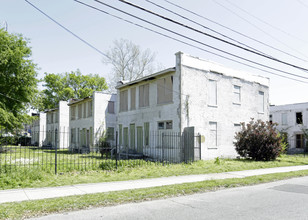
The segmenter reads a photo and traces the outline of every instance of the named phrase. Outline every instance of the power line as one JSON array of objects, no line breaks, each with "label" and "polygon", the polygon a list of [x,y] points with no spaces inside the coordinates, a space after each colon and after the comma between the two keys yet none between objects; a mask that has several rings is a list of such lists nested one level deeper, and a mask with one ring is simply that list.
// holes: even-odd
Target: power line
[{"label": "power line", "polygon": [[88,42],[77,35],[61,24],[55,20],[47,14],[33,4],[28,1],[29,0],[25,0],[27,3],[44,15],[59,26],[78,39],[93,49],[97,52],[106,57],[107,57],[107,55]]},{"label": "power line", "polygon": [[[139,6],[127,1],[123,0],[119,0],[119,1],[131,6],[139,9],[146,12],[159,17],[163,19],[181,26],[187,28],[196,32],[212,38],[214,39],[230,45],[246,51],[266,58],[295,68],[308,72],[308,69],[280,60],[263,54],[249,49],[233,43],[229,41],[223,39],[204,32],[181,23],[177,21],[171,19],[167,17],[161,15]],[[101,1],[95,0],[96,1],[102,3]]]},{"label": "power line", "polygon": [[[281,41],[277,38],[273,36],[267,32],[260,28],[256,25],[251,22],[243,17],[239,15],[230,9],[231,8],[226,7],[220,3],[215,0],[213,0],[213,2],[222,7],[231,13],[245,21],[266,35],[270,37],[274,40],[280,43],[286,47],[287,47],[292,50],[295,51],[300,54],[306,57],[308,57],[299,51],[289,46],[283,42]],[[305,71],[307,71],[306,69]]]},{"label": "power line", "polygon": [[271,55],[265,54],[265,53],[250,46],[235,39],[221,33],[213,29],[203,25],[202,24],[195,21],[186,17],[171,10],[156,3],[149,0],[143,0],[151,4],[155,5],[155,6],[167,11],[178,16],[195,24],[213,32],[219,35],[235,42],[260,53],[264,53],[262,54],[269,56]]},{"label": "power line", "polygon": [[22,103],[24,102],[17,99],[10,97],[2,93],[0,93],[0,95],[1,95],[9,99],[17,101],[21,103]]},{"label": "power line", "polygon": [[219,23],[206,17],[195,12],[187,9],[183,7],[168,0],[162,0],[174,6],[192,14],[198,17],[210,22],[226,29],[241,36],[256,42],[267,47],[280,52],[298,59],[304,61],[303,59],[293,55],[289,53],[272,46],[254,38],[244,34],[238,31],[226,26]]},{"label": "power line", "polygon": [[230,4],[237,8],[243,12],[259,21],[264,24],[285,34],[289,36],[298,40],[300,40],[306,43],[308,43],[308,42],[300,38],[298,38],[298,37],[287,32],[282,29],[275,26],[256,16],[250,13],[246,10],[242,8],[233,2],[232,2],[228,0],[224,0],[226,1]]},{"label": "power line", "polygon": [[187,39],[205,46],[218,51],[229,55],[246,61],[249,62],[274,70],[285,73],[286,74],[294,76],[301,78],[308,79],[307,77],[301,76],[288,72],[284,71],[256,62],[239,56],[223,50],[194,39],[186,36],[184,35],[161,26],[147,20],[146,20],[134,15],[112,6],[102,2],[98,0],[93,0],[99,3],[115,10],[123,13],[132,17],[159,28],[171,33]]},{"label": "power line", "polygon": [[[73,0],[76,2],[83,5],[93,9],[101,12],[118,19],[134,25],[152,32],[165,37],[176,41],[195,48],[205,52],[210,53],[216,56],[235,62],[264,72],[284,78],[296,81],[303,83],[308,83],[308,82],[296,79],[279,74],[266,70],[250,65],[222,55],[206,50],[202,48],[186,42],[175,38],[170,36],[154,30],[135,23],[131,21],[122,18],[118,16],[112,14],[103,10],[87,4],[79,1],[77,0]],[[288,75],[292,75],[296,77],[305,78],[303,79],[308,79],[308,78],[300,76],[287,72],[280,70],[274,68],[276,71],[284,73]],[[259,64],[267,68],[272,68],[265,65]]]}]

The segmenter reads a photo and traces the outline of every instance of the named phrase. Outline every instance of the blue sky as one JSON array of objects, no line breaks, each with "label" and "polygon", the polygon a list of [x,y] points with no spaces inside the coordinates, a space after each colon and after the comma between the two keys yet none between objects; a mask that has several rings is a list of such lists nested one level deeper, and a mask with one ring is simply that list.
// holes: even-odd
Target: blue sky
[{"label": "blue sky", "polygon": [[[303,61],[285,54],[288,53],[302,59],[308,60],[308,29],[306,25],[308,18],[308,0],[303,0],[245,0],[232,0],[233,5],[227,0],[169,0],[223,25],[263,42],[284,52],[283,53],[260,44],[186,12],[175,7],[162,0],[156,0],[155,3],[172,10],[198,22],[274,57],[308,69],[307,61]],[[297,82],[282,78],[247,67],[166,38],[122,21],[79,4],[72,0],[29,0],[35,5],[67,28],[103,52],[107,51],[112,45],[114,40],[122,38],[130,40],[144,49],[148,48],[156,54],[156,61],[166,68],[175,66],[175,53],[179,51],[220,63],[225,66],[249,72],[253,74],[269,77],[271,81],[270,94],[270,104],[282,104],[302,102],[308,102],[308,84]],[[75,70],[79,68],[83,74],[96,73],[108,78],[111,68],[101,62],[103,56],[58,26],[24,1],[20,0],[0,0],[0,24],[6,20],[9,33],[20,33],[29,39],[33,54],[32,58],[39,68],[39,78],[43,77],[44,72],[53,73],[61,73]],[[216,47],[263,64],[299,75],[308,77],[308,73],[297,69],[262,58],[224,44],[220,42],[177,26],[140,11],[115,0],[101,0],[104,2],[143,18],[150,20],[169,29]],[[191,26],[201,29],[197,26],[162,10],[143,0],[129,0],[132,2]],[[142,25],[161,31],[137,20],[110,9],[92,0],[81,0],[84,2]],[[165,34],[171,34],[164,31]]]}]

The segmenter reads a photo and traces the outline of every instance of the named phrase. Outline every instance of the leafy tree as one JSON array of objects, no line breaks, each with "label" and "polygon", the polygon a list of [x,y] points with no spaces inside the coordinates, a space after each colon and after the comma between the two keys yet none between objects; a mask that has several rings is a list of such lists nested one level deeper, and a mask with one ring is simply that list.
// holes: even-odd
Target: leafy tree
[{"label": "leafy tree", "polygon": [[0,128],[5,128],[10,130],[19,127],[30,118],[26,113],[28,108],[34,97],[37,91],[37,79],[36,66],[30,58],[31,54],[31,48],[27,45],[28,41],[24,39],[21,34],[10,34],[6,31],[0,28]]},{"label": "leafy tree", "polygon": [[83,75],[78,68],[76,72],[73,71],[69,73],[67,72],[63,74],[45,73],[45,76],[43,80],[45,89],[41,93],[39,98],[37,98],[41,100],[36,103],[36,107],[40,110],[56,108],[60,100],[67,101],[71,98],[83,98],[92,95],[93,91],[102,91],[108,88],[106,83],[105,78],[101,77],[97,74]]},{"label": "leafy tree", "polygon": [[236,133],[235,138],[235,148],[239,155],[246,158],[250,158],[254,160],[260,161],[264,161],[275,160],[280,154],[282,150],[281,143],[281,136],[277,132],[275,128],[275,124],[271,124],[270,122],[264,122],[260,120],[255,121],[252,119],[248,124],[242,123],[242,130]]},{"label": "leafy tree", "polygon": [[110,88],[114,90],[115,85],[119,81],[131,81],[137,79],[154,72],[155,70],[154,64],[155,54],[148,49],[142,51],[139,46],[135,44],[128,40],[121,39],[114,41],[114,44],[106,54],[107,56],[103,58],[103,63],[112,65],[112,77],[110,80]]}]

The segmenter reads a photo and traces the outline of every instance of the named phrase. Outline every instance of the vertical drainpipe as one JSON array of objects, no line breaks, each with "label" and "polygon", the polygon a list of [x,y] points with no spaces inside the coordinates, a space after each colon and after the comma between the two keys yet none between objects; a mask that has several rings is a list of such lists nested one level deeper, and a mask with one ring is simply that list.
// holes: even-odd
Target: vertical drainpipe
[{"label": "vertical drainpipe", "polygon": [[179,124],[180,132],[182,132],[182,100],[181,96],[182,92],[182,57],[183,53],[180,51],[175,54],[176,56],[176,73],[178,74],[179,78],[179,94],[178,92],[180,104],[179,105],[179,113],[178,111],[179,117]]}]

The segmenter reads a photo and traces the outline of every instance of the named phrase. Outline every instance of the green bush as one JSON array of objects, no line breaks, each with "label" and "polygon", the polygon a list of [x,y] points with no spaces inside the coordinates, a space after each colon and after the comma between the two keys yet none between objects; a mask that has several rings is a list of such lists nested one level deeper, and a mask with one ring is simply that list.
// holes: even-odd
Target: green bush
[{"label": "green bush", "polygon": [[256,121],[252,120],[247,124],[241,122],[242,128],[241,132],[236,132],[234,145],[236,150],[241,157],[250,158],[257,161],[264,161],[275,160],[279,156],[282,151],[281,142],[281,136],[277,132],[275,128],[276,124],[272,124],[269,122],[264,122],[260,120]]}]

